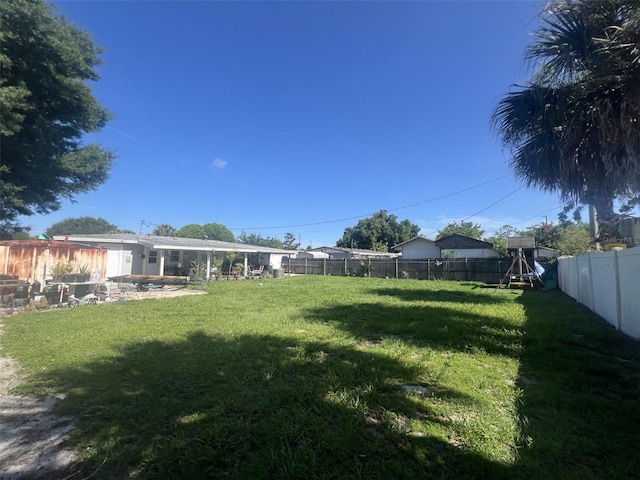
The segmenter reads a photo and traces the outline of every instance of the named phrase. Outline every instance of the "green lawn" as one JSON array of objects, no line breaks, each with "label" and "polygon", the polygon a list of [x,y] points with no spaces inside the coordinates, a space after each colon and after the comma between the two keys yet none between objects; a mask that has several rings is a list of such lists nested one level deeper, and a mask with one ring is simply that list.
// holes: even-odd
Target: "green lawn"
[{"label": "green lawn", "polygon": [[230,478],[234,479],[313,478],[412,479],[416,478],[493,479],[632,478],[640,469],[640,347],[561,293],[492,289],[481,284],[314,276],[244,281],[212,282],[208,295],[108,304],[49,312],[29,312],[5,319],[4,348],[24,366],[30,380],[17,391],[24,394],[65,393],[59,413],[76,415],[78,424],[70,440],[84,459],[76,478]]}]

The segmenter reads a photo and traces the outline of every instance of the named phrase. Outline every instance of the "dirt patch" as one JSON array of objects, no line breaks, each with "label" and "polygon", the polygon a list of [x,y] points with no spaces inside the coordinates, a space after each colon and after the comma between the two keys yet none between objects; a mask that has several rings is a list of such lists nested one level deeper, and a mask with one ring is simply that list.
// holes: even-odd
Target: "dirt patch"
[{"label": "dirt patch", "polygon": [[[17,362],[6,355],[0,346],[0,480],[35,479],[65,479],[74,477],[74,466],[78,461],[77,453],[65,446],[66,435],[74,428],[73,418],[54,415],[51,410],[64,396],[56,396],[38,399],[9,394],[12,389],[24,382],[25,378],[19,374],[20,368]],[[125,299],[163,298],[206,293],[204,291],[181,289],[161,289],[140,293]],[[8,309],[0,310],[0,335],[2,335],[4,317],[17,312]],[[82,306],[76,308],[96,308],[91,306]]]},{"label": "dirt patch", "polygon": [[110,295],[111,301],[136,300],[140,300],[152,298],[168,298],[180,296],[205,294],[206,292],[199,290],[193,290],[182,287],[168,286],[156,289],[150,289],[147,291],[141,292],[137,291],[122,293],[118,290],[117,285],[114,284],[110,286],[111,297]]},{"label": "dirt patch", "polygon": [[[10,390],[23,382],[24,378],[19,375],[19,366],[13,359],[4,356],[4,352],[0,349],[0,479],[4,480],[26,478],[63,478],[55,472],[67,471],[77,460],[76,454],[63,446],[65,436],[73,427],[72,418],[52,415],[51,410],[61,398],[49,397],[41,400],[9,394]],[[0,315],[0,335],[2,332],[4,314]]]}]

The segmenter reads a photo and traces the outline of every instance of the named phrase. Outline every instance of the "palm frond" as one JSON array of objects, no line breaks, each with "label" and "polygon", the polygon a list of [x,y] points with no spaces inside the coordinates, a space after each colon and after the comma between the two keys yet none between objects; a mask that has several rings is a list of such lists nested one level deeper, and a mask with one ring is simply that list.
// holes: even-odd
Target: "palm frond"
[{"label": "palm frond", "polygon": [[551,3],[536,34],[536,41],[526,50],[526,58],[537,68],[531,82],[505,95],[496,106],[491,118],[491,128],[499,133],[503,144],[510,152],[510,165],[515,174],[529,186],[559,193],[563,199],[581,202],[590,199],[607,206],[616,195],[634,196],[640,191],[640,3],[618,0],[575,0]]}]

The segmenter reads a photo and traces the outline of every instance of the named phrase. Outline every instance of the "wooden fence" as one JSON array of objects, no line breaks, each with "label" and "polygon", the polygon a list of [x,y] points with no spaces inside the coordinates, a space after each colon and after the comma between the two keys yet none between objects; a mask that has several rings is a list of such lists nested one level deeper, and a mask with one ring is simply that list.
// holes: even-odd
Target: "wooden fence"
[{"label": "wooden fence", "polygon": [[289,259],[284,262],[283,266],[285,273],[315,275],[350,276],[364,276],[384,278],[434,280],[476,281],[492,284],[498,284],[503,278],[511,265],[512,260],[508,258],[468,259],[417,259],[405,260],[398,259],[389,259],[336,260],[328,259]]},{"label": "wooden fence", "polygon": [[90,269],[90,273],[96,275],[97,279],[104,278],[107,259],[107,250],[94,247],[78,245],[67,242],[48,240],[27,240],[23,241],[6,241],[0,242],[0,274],[14,276],[22,280],[37,281],[44,285],[46,278],[52,277],[51,269],[58,263],[70,263],[76,268],[86,265]]}]

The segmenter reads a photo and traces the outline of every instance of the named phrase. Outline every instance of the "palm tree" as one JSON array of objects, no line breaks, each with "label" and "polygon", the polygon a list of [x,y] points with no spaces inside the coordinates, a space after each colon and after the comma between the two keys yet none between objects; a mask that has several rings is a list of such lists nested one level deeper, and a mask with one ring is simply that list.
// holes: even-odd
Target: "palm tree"
[{"label": "palm tree", "polygon": [[533,78],[524,86],[506,95],[498,104],[491,117],[491,124],[511,153],[510,164],[517,177],[523,179],[527,186],[558,192],[563,200],[595,206],[604,231],[610,234],[619,217],[614,211],[614,199],[636,203],[640,198],[640,5],[631,1],[613,0],[552,1],[541,15],[542,25],[536,32],[536,40],[528,47],[525,56],[535,71]]}]

